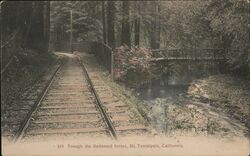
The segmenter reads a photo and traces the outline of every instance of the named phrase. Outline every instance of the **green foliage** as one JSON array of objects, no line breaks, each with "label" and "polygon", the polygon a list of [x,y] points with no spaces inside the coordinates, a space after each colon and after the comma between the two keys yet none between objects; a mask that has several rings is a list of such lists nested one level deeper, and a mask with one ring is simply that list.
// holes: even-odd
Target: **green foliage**
[{"label": "green foliage", "polygon": [[[175,48],[190,49],[197,48],[203,49],[207,48],[216,49],[220,48],[225,50],[225,55],[229,69],[234,72],[246,74],[250,67],[248,58],[249,52],[249,37],[247,32],[248,30],[248,8],[249,2],[246,0],[237,1],[233,0],[210,0],[206,1],[139,1],[130,1],[129,18],[131,36],[130,37],[132,45],[133,46],[135,38],[134,36],[135,30],[134,31],[135,19],[140,18],[140,46],[145,47],[150,47],[152,40],[160,40],[160,48]],[[103,37],[102,33],[102,2],[96,1],[56,1],[52,3],[51,9],[52,11],[51,18],[52,27],[60,26],[66,37],[69,37],[70,27],[70,15],[69,11],[73,9],[73,35],[75,40],[101,41]],[[119,1],[114,2],[115,8],[115,37],[116,47],[122,45],[121,41],[123,16],[122,11],[122,2]],[[160,39],[159,39],[153,35],[158,36],[160,33]],[[160,24],[160,26],[156,26],[156,23]],[[160,6],[157,10],[156,6]],[[106,10],[108,5],[105,5]],[[105,13],[107,16],[107,11]]]},{"label": "green foliage", "polygon": [[206,18],[210,21],[210,27],[212,28],[213,32],[219,34],[222,38],[222,43],[223,48],[228,48],[228,52],[226,53],[227,63],[229,64],[232,71],[238,71],[242,74],[246,74],[248,64],[249,44],[248,23],[248,8],[249,2],[245,0],[239,1],[230,0],[224,1],[226,0],[215,1],[213,0],[210,4],[206,9],[207,14]]},{"label": "green foliage", "polygon": [[144,34],[143,45],[149,46],[150,31],[153,29],[151,24],[154,20],[155,14],[152,9],[153,3],[160,3],[162,9],[159,13],[161,28],[161,48],[202,48],[200,49],[209,48],[218,48],[225,49],[224,54],[227,60],[229,70],[238,74],[246,75],[249,70],[249,62],[248,58],[249,52],[249,43],[248,28],[248,10],[249,2],[246,0],[237,1],[233,0],[211,0],[207,1],[172,1],[150,2],[143,2],[142,17],[142,33]]},{"label": "green foliage", "polygon": [[101,14],[101,2],[91,1],[53,1],[51,7],[51,19],[52,30],[57,28],[55,27],[62,27],[63,30],[62,30],[65,35],[65,36],[69,37],[70,29],[70,12],[72,9],[73,15],[73,23],[72,21],[73,29],[73,33],[74,39],[79,41],[84,40],[90,40],[95,41],[101,38],[102,34],[101,29],[102,31]]}]

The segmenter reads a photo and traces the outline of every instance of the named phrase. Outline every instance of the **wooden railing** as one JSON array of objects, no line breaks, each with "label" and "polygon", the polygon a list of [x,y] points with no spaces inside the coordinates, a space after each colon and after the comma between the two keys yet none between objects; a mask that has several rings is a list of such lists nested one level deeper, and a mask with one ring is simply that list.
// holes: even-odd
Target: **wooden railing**
[{"label": "wooden railing", "polygon": [[196,60],[221,60],[225,59],[224,55],[226,51],[225,49],[159,49],[155,50],[151,50],[156,61],[157,60]]},{"label": "wooden railing", "polygon": [[113,77],[113,53],[112,48],[105,44],[100,42],[91,42],[91,51],[96,57],[99,62],[108,70],[111,75],[112,79]]}]

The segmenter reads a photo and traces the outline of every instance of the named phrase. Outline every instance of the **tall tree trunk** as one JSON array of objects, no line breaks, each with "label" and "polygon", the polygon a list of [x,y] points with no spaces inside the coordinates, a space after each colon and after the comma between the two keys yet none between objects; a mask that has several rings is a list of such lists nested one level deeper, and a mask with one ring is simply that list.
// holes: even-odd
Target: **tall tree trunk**
[{"label": "tall tree trunk", "polygon": [[57,51],[61,50],[60,47],[60,41],[61,43],[60,38],[60,27],[58,23],[55,25],[55,30],[54,30],[56,35],[55,36],[55,50]]},{"label": "tall tree trunk", "polygon": [[27,2],[26,3],[24,8],[25,12],[22,16],[26,18],[25,19],[24,24],[25,24],[23,32],[22,42],[21,46],[24,47],[28,46],[27,45],[27,41],[31,26],[33,14],[33,7],[32,9],[33,2],[29,1]]},{"label": "tall tree trunk", "polygon": [[27,45],[29,48],[38,50],[38,51],[42,52],[46,51],[45,39],[44,34],[44,1],[35,1],[34,4],[34,10],[33,14],[31,28],[28,37]]},{"label": "tall tree trunk", "polygon": [[130,29],[129,14],[129,1],[123,1],[122,6],[122,30],[121,43],[124,44],[125,44],[130,47],[131,46],[130,35]]},{"label": "tall tree trunk", "polygon": [[105,5],[105,1],[102,1],[102,16],[103,30],[103,41],[106,45],[107,42],[106,29],[106,20]]},{"label": "tall tree trunk", "polygon": [[107,31],[108,29],[107,34],[108,44],[111,48],[115,48],[115,37],[114,22],[115,6],[115,2],[113,1],[108,1],[107,4]]},{"label": "tall tree trunk", "polygon": [[161,12],[160,7],[159,1],[156,6],[157,8],[156,7],[157,11],[156,10],[157,14],[155,20],[156,18],[156,47],[154,48],[159,49],[160,49],[160,39],[161,33],[160,18],[160,10]]},{"label": "tall tree trunk", "polygon": [[45,49],[47,52],[49,47],[50,33],[50,1],[45,1],[44,12],[44,35],[45,45]]},{"label": "tall tree trunk", "polygon": [[49,33],[49,2],[38,1],[30,2],[32,1],[25,2],[27,1],[9,2],[3,2],[4,6],[5,4],[4,10],[0,10],[4,12],[3,17],[4,24],[3,31],[8,35],[12,32],[17,31],[19,37],[12,41],[15,42],[15,47],[19,47],[28,48],[40,51],[42,52],[47,51],[48,47]]},{"label": "tall tree trunk", "polygon": [[159,15],[160,9],[159,2],[152,2],[153,8],[153,16],[155,17],[153,21],[152,22],[152,27],[150,31],[150,45],[152,49],[159,49],[160,47],[160,19]]},{"label": "tall tree trunk", "polygon": [[7,36],[11,33],[17,28],[17,22],[15,22],[19,20],[19,18],[17,18],[19,14],[18,13],[18,9],[20,12],[20,8],[17,7],[20,7],[20,2],[5,1],[1,1],[2,3],[1,5],[2,19],[5,22],[1,23],[3,27],[3,33]]},{"label": "tall tree trunk", "polygon": [[140,2],[135,2],[135,12],[137,12],[134,23],[135,40],[135,46],[139,47],[140,39]]}]

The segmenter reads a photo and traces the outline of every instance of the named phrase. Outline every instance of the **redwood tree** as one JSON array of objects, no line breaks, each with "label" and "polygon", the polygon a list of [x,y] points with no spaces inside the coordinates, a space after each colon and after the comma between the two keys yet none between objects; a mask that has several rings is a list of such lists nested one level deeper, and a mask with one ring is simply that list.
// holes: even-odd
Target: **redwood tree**
[{"label": "redwood tree", "polygon": [[140,8],[141,10],[140,6],[140,2],[135,2],[135,12],[136,12],[138,13],[134,16],[136,16],[134,20],[134,31],[135,35],[134,33],[135,37],[133,38],[135,38],[134,42],[135,46],[138,46],[139,48],[140,40]]},{"label": "redwood tree", "polygon": [[102,18],[103,32],[103,41],[106,45],[107,42],[106,29],[106,18],[105,5],[105,1],[102,1]]},{"label": "redwood tree", "polygon": [[46,40],[45,33],[44,29],[45,29],[44,25],[45,21],[44,15],[45,9],[45,2],[43,1],[38,1],[36,2],[35,2],[33,7],[34,9],[32,15],[33,13],[32,19],[31,26],[28,37],[27,41],[29,46],[29,48],[36,49],[40,51],[46,51]]},{"label": "redwood tree", "polygon": [[111,48],[115,48],[115,33],[114,24],[115,6],[115,2],[113,1],[108,1],[107,4],[107,38],[108,44]]},{"label": "redwood tree", "polygon": [[160,47],[160,28],[161,30],[160,25],[160,6],[158,2],[151,2],[152,6],[152,15],[154,18],[154,19],[151,24],[152,26],[151,25],[150,36],[150,45],[152,49],[159,49]]},{"label": "redwood tree", "polygon": [[130,35],[130,26],[129,15],[130,17],[129,10],[130,7],[128,6],[130,5],[129,1],[123,1],[122,6],[122,30],[121,39],[121,43],[126,45],[130,47],[131,46]]}]

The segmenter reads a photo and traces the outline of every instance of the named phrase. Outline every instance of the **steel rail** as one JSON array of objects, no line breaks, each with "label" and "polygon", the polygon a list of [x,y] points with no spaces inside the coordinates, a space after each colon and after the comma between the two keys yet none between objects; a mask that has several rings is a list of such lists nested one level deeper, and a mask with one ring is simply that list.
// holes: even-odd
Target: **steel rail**
[{"label": "steel rail", "polygon": [[60,64],[57,68],[56,70],[51,77],[41,93],[40,94],[38,98],[37,99],[29,112],[26,116],[20,127],[14,137],[12,141],[13,143],[14,141],[14,143],[18,141],[22,138],[24,133],[28,126],[32,116],[36,111],[39,106],[43,100],[50,87],[53,82],[54,79],[56,75],[60,69],[62,65],[62,63],[60,63]]},{"label": "steel rail", "polygon": [[117,139],[117,134],[115,129],[113,125],[111,120],[106,111],[103,107],[103,105],[95,89],[92,81],[89,75],[87,70],[84,65],[81,61],[79,57],[78,56],[78,60],[85,74],[85,76],[87,80],[90,85],[90,88],[93,93],[95,97],[96,103],[98,107],[105,122],[109,129],[109,132],[112,138]]}]

